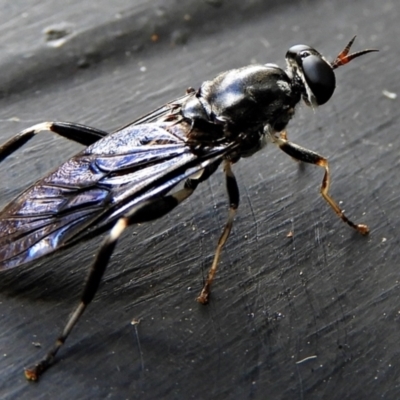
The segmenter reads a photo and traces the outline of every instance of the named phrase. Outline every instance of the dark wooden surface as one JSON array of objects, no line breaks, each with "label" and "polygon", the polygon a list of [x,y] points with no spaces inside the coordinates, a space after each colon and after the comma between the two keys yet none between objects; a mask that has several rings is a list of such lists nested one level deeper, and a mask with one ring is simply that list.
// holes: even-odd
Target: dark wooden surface
[{"label": "dark wooden surface", "polygon": [[[331,101],[315,112],[301,105],[288,131],[291,140],[329,157],[333,179],[332,194],[355,221],[370,224],[371,234],[367,239],[353,232],[335,216],[318,194],[322,171],[312,166],[299,166],[273,146],[234,167],[243,197],[232,236],[223,254],[210,305],[204,308],[194,301],[210,263],[218,236],[226,216],[226,199],[221,172],[200,187],[192,199],[160,221],[130,229],[119,244],[98,295],[56,359],[56,363],[36,385],[23,378],[23,368],[37,360],[53,341],[77,300],[85,275],[99,243],[98,239],[27,267],[0,274],[0,398],[5,399],[322,399],[400,398],[400,387],[399,192],[399,99],[390,99],[385,92],[400,93],[399,66],[400,7],[397,1],[249,1],[185,1],[73,1],[62,3],[48,0],[29,3],[0,1],[0,142],[29,126],[45,120],[73,121],[111,130],[184,93],[188,86],[196,87],[222,71],[255,62],[284,64],[285,51],[293,44],[310,44],[332,60],[354,34],[358,34],[354,49],[377,48],[381,50],[337,70],[337,89]],[[0,207],[4,205],[26,186],[81,148],[44,133],[1,165]],[[61,47],[53,47],[46,40],[46,28],[69,28],[70,33]]]}]

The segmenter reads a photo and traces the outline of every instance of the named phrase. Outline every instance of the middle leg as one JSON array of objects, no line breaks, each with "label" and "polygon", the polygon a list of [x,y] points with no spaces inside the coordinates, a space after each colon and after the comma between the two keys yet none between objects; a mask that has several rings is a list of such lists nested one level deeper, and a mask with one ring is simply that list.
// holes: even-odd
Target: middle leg
[{"label": "middle leg", "polygon": [[214,279],[217,269],[222,249],[229,237],[233,225],[233,221],[239,205],[240,195],[236,179],[231,168],[231,162],[226,161],[224,168],[226,179],[226,184],[229,200],[229,205],[228,218],[217,245],[212,265],[208,273],[206,281],[200,294],[197,298],[197,301],[202,304],[208,304],[210,292],[210,287]]}]

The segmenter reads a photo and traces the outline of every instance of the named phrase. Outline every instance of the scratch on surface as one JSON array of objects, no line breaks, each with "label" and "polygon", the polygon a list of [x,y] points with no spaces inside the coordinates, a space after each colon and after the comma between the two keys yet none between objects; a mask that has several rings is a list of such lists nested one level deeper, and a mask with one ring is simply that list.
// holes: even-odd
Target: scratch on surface
[{"label": "scratch on surface", "polygon": [[144,363],[142,351],[139,337],[137,325],[138,326],[140,322],[140,319],[134,319],[131,321],[131,325],[134,326],[139,353],[140,357],[141,367],[142,371],[144,371]]},{"label": "scratch on surface", "polygon": [[271,48],[270,47],[270,43],[265,38],[261,37],[260,40],[261,44],[267,49]]},{"label": "scratch on surface", "polygon": [[296,362],[296,368],[298,375],[300,390],[300,399],[303,400],[304,398],[304,391],[303,382],[300,371],[298,367],[298,365],[313,359],[315,359],[318,357],[315,355],[311,356],[310,356]]},{"label": "scratch on surface", "polygon": [[300,399],[303,400],[304,398],[304,391],[302,378],[300,372],[299,368],[296,364],[296,368],[298,375],[300,390]]},{"label": "scratch on surface", "polygon": [[257,218],[255,214],[252,202],[251,197],[248,192],[246,185],[244,186],[246,194],[246,198],[248,199],[248,202],[252,217],[253,220],[256,228],[256,242],[258,241],[259,237],[259,225],[257,221]]},{"label": "scratch on surface", "polygon": [[310,356],[296,362],[296,364],[301,364],[310,360],[316,359],[318,357],[315,355],[311,356]]}]

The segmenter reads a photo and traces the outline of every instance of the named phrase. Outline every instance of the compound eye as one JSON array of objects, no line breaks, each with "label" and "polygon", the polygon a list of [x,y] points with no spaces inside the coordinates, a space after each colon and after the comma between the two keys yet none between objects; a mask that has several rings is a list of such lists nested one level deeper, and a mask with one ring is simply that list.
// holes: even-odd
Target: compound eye
[{"label": "compound eye", "polygon": [[300,55],[302,59],[302,68],[305,79],[318,105],[321,105],[327,102],[331,97],[335,89],[335,76],[332,67],[318,55],[314,55],[307,51],[303,51]]}]

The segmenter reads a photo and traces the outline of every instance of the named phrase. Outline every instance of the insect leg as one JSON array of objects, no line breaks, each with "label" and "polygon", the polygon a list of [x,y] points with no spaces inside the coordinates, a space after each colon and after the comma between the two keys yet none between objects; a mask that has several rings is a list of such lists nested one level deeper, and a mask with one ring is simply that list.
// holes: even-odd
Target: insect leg
[{"label": "insect leg", "polygon": [[196,176],[186,180],[183,188],[169,195],[162,197],[149,200],[135,207],[129,212],[117,221],[104,241],[90,269],[88,277],[79,303],[68,320],[64,329],[47,355],[34,366],[25,370],[25,375],[28,380],[36,381],[39,377],[52,363],[57,353],[64,343],[86,308],[95,296],[108,263],[120,236],[127,227],[135,223],[141,223],[160,218],[169,212],[192,194],[200,182],[207,178],[214,172],[219,163],[209,165]]},{"label": "insect leg", "polygon": [[328,161],[327,159],[312,151],[297,145],[288,141],[285,135],[281,135],[278,137],[272,137],[273,141],[286,153],[295,159],[304,162],[316,165],[324,168],[325,172],[320,191],[323,197],[335,212],[343,221],[363,235],[367,235],[369,232],[368,226],[363,224],[356,224],[348,219],[334,199],[329,195],[330,179],[330,174]]},{"label": "insect leg", "polygon": [[37,134],[43,131],[50,131],[73,141],[87,146],[94,143],[108,134],[108,133],[98,129],[78,124],[66,122],[45,122],[33,126],[24,130],[7,141],[7,142],[0,146],[0,162],[2,161],[25,144]]},{"label": "insect leg", "polygon": [[[90,303],[96,293],[109,260],[120,236],[125,229],[129,224],[129,218],[123,217],[116,222],[97,254],[96,258],[90,269],[86,283],[79,303],[69,318],[62,332],[59,336],[51,349],[44,358],[32,367],[25,369],[25,376],[28,380],[37,381],[39,377],[52,363],[57,353],[64,343],[86,308]],[[138,207],[137,212],[142,210]]]},{"label": "insect leg", "polygon": [[224,246],[230,234],[237,209],[239,205],[240,196],[236,179],[231,169],[231,164],[228,160],[224,165],[224,170],[226,178],[226,184],[229,200],[229,205],[228,218],[222,233],[219,239],[215,253],[212,265],[208,273],[206,281],[200,294],[197,298],[198,303],[207,304],[209,300],[210,287],[215,275],[223,246]]}]

